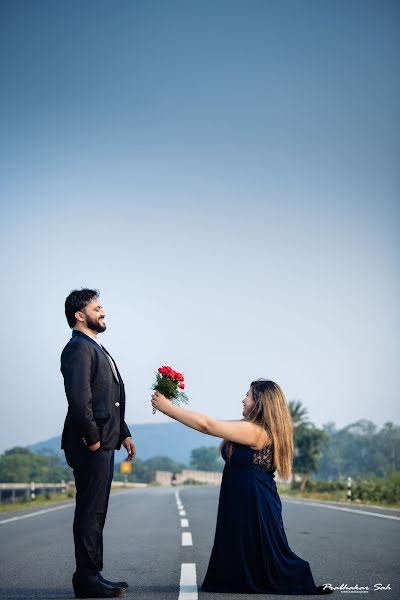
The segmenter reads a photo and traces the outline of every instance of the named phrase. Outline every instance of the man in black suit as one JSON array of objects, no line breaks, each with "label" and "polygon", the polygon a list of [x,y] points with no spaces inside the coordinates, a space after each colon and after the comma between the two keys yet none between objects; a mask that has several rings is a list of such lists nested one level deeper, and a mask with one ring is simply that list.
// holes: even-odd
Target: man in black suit
[{"label": "man in black suit", "polygon": [[114,464],[114,450],[124,446],[128,453],[127,460],[132,460],[137,453],[130,432],[124,420],[125,406],[125,394],[123,381],[114,360],[97,339],[97,334],[106,330],[105,315],[97,290],[82,289],[71,291],[65,302],[65,313],[69,326],[73,329],[72,337],[61,354],[61,367],[68,404],[61,445],[64,450],[68,464],[73,468],[76,487],[76,504],[73,528],[75,548],[76,568],[72,581],[76,597],[117,597],[122,595],[128,586],[127,582],[114,582],[104,579],[101,574],[103,567],[103,546],[102,533],[106,517]]}]

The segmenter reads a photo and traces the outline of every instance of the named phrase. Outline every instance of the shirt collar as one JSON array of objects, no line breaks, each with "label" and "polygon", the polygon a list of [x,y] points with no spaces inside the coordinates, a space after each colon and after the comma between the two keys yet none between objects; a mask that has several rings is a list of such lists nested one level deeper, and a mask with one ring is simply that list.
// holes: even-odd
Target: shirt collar
[{"label": "shirt collar", "polygon": [[96,343],[101,346],[100,342],[96,339],[98,338],[94,338],[80,331],[73,329],[72,332],[72,336],[75,337],[83,336],[92,342]]}]

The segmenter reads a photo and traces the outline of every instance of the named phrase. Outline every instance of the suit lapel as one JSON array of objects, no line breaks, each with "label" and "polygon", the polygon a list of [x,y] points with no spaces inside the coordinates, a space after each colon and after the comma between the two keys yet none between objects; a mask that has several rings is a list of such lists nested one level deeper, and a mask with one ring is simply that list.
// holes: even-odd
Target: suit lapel
[{"label": "suit lapel", "polygon": [[83,337],[87,341],[92,344],[105,354],[111,369],[114,379],[119,385],[121,378],[115,363],[111,356],[105,348],[89,336],[77,330],[72,330],[72,337]]},{"label": "suit lapel", "polygon": [[110,365],[115,381],[119,384],[120,383],[120,379],[117,367],[116,366],[115,362],[109,353],[102,344],[101,346],[99,346],[104,352]]}]

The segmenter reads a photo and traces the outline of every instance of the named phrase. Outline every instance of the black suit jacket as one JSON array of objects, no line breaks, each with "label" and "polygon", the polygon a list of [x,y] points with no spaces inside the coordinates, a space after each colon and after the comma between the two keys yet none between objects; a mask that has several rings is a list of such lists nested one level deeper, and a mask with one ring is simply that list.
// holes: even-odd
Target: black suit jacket
[{"label": "black suit jacket", "polygon": [[125,393],[123,381],[115,364],[118,379],[114,374],[105,350],[95,340],[83,333],[73,329],[72,337],[63,350],[61,357],[61,369],[64,379],[64,386],[69,406],[62,436],[62,448],[86,445],[92,445],[100,441],[101,447],[108,450],[120,448],[123,440],[131,435],[129,430],[124,420],[125,410]]}]

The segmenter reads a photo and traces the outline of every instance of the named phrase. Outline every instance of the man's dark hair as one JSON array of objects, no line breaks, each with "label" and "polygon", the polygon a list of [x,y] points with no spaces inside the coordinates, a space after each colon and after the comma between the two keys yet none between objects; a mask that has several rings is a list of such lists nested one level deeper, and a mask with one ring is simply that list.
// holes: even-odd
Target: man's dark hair
[{"label": "man's dark hair", "polygon": [[70,293],[66,299],[65,304],[65,314],[70,328],[74,327],[76,323],[75,313],[82,310],[84,308],[93,300],[99,297],[100,293],[99,290],[95,290],[84,288],[80,290],[74,290]]}]

